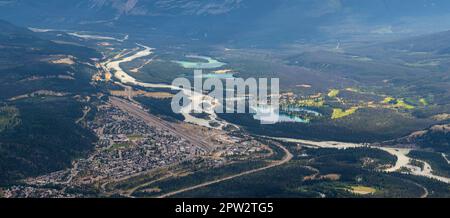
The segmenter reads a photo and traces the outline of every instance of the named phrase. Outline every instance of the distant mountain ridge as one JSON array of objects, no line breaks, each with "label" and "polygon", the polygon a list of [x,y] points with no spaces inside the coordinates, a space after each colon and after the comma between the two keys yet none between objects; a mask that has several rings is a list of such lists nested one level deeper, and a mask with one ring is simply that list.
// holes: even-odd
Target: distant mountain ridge
[{"label": "distant mountain ridge", "polygon": [[393,48],[413,51],[418,52],[433,52],[439,54],[450,54],[450,31],[445,31],[443,32],[421,36],[402,40],[393,42],[388,44],[389,46]]},{"label": "distant mountain ridge", "polygon": [[[268,41],[272,40],[280,42],[310,39],[314,40],[347,38],[357,35],[374,35],[389,36],[395,34],[409,34],[416,35],[450,29],[450,23],[440,21],[450,19],[450,1],[444,0],[408,0],[406,4],[404,0],[251,0],[87,0],[12,0],[0,5],[0,19],[5,19],[26,26],[75,28],[85,30],[108,30],[129,32],[158,30],[160,33],[181,38],[200,38],[219,41],[229,40],[234,41]],[[429,26],[428,23],[437,23]]]},{"label": "distant mountain ridge", "polygon": [[147,15],[151,16],[166,15],[196,15],[219,14],[226,13],[238,7],[243,0],[214,0],[210,1],[190,0],[161,0],[157,1],[151,0],[90,0],[89,5],[92,8],[102,9],[103,8],[112,8],[116,10],[118,15]]}]

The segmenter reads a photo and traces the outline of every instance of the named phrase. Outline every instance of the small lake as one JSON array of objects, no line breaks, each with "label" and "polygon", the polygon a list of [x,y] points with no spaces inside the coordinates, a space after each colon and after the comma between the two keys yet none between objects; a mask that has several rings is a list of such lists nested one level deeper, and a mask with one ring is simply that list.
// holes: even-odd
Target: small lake
[{"label": "small lake", "polygon": [[[306,118],[309,117],[318,117],[322,116],[322,114],[316,111],[305,108],[299,107],[288,107],[286,108],[281,108],[278,119],[280,123],[302,123],[306,124],[311,122],[310,118]],[[263,112],[267,110],[267,108],[261,107],[254,109],[254,111],[259,112]],[[261,120],[261,117],[257,114],[252,117],[257,120]],[[309,115],[307,116],[302,115],[304,116],[300,115],[302,114]],[[297,113],[299,114],[294,114]]]},{"label": "small lake", "polygon": [[200,62],[184,61],[173,61],[173,62],[178,64],[187,69],[211,69],[218,68],[222,67],[226,65],[226,63],[223,63],[210,57],[204,56],[190,55],[185,57],[190,58],[199,59],[204,61],[206,62],[198,61]]},{"label": "small lake", "polygon": [[213,78],[224,79],[229,79],[234,78],[234,75],[230,73],[220,74],[210,73],[208,74],[204,74],[201,76],[205,79]]},{"label": "small lake", "polygon": [[284,114],[281,113],[279,116],[279,122],[283,122],[300,123],[310,123],[310,120],[301,118],[301,117],[296,116],[292,115]]},{"label": "small lake", "polygon": [[282,111],[291,112],[303,112],[314,115],[315,116],[321,116],[322,114],[316,111],[301,107],[286,107],[281,109]]}]

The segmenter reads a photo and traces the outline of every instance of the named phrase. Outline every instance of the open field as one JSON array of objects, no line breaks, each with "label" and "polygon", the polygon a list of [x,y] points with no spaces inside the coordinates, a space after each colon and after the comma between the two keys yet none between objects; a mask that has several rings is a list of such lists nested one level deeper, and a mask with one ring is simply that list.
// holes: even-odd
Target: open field
[{"label": "open field", "polygon": [[351,186],[349,190],[353,193],[360,195],[364,195],[373,194],[376,192],[376,189],[370,187],[362,186]]}]

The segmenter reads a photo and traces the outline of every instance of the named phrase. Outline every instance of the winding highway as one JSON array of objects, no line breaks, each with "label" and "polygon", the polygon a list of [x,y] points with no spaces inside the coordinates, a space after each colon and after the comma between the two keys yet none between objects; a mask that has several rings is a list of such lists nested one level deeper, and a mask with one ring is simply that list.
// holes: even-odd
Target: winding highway
[{"label": "winding highway", "polygon": [[243,172],[233,175],[218,179],[206,182],[193,186],[174,191],[164,194],[158,197],[159,198],[165,198],[170,197],[186,192],[190,191],[209,186],[215,184],[234,179],[240,177],[260,172],[279,166],[283,165],[287,163],[292,160],[293,156],[291,152],[286,148],[282,145],[278,143],[274,144],[285,152],[285,153],[284,157],[279,161],[274,162],[264,167],[259,168]]}]

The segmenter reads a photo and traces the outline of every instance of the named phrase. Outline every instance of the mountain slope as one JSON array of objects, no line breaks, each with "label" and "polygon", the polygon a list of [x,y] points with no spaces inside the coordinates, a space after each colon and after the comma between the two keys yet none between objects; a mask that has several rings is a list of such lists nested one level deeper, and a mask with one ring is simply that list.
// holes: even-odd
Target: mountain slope
[{"label": "mountain slope", "polygon": [[89,150],[95,140],[95,136],[80,125],[75,121],[83,116],[83,109],[89,106],[89,102],[84,101],[82,96],[91,95],[96,90],[89,84],[93,70],[89,65],[81,63],[99,55],[94,50],[77,46],[58,44],[47,40],[43,40],[27,29],[17,27],[4,21],[0,21],[0,94],[0,173],[0,184],[6,183],[29,176],[62,169],[70,164],[72,159]]},{"label": "mountain slope", "polygon": [[441,32],[429,35],[422,36],[401,40],[386,44],[386,46],[396,49],[413,51],[414,52],[429,52],[439,54],[450,54],[450,31]]},{"label": "mountain slope", "polygon": [[428,129],[421,131],[415,132],[408,136],[394,141],[394,144],[413,144],[421,147],[427,149],[432,149],[433,151],[446,153],[450,153],[450,123],[445,125],[437,125],[433,126]]}]

